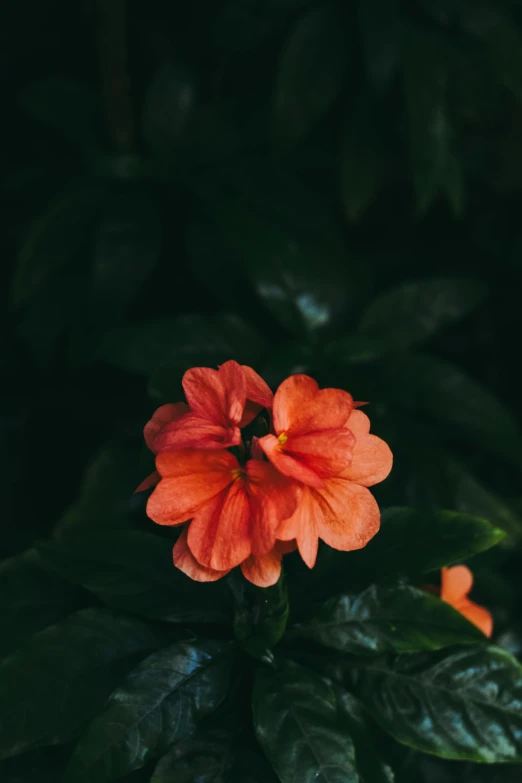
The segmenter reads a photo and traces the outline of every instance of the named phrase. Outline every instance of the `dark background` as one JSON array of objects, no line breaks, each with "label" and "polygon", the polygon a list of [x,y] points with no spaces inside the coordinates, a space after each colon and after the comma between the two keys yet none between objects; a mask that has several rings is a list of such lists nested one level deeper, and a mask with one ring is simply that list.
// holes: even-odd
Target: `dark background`
[{"label": "dark background", "polygon": [[[510,533],[507,545],[476,559],[476,596],[495,613],[496,641],[519,654],[521,466],[520,409],[522,118],[522,3],[512,0],[482,3],[477,0],[366,0],[332,3],[308,0],[231,0],[220,2],[5,0],[2,13],[2,258],[3,319],[1,363],[2,557],[14,555],[50,533],[94,487],[105,503],[144,503],[129,494],[153,464],[141,443],[141,427],[159,403],[181,399],[180,374],[191,365],[214,365],[232,357],[252,365],[273,387],[293,371],[308,371],[324,385],[337,385],[368,401],[373,430],[387,439],[396,457],[392,476],[376,493],[381,504],[458,509],[485,517]],[[399,781],[505,781],[509,771],[458,767],[410,759]]]}]

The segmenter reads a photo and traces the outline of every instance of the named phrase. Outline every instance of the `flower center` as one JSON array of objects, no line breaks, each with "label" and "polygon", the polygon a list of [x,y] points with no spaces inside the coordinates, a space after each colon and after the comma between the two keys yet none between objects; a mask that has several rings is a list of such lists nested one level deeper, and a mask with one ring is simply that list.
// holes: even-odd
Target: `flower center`
[{"label": "flower center", "polygon": [[231,470],[233,481],[237,480],[237,479],[246,476],[245,471],[240,468],[235,468]]},{"label": "flower center", "polygon": [[287,442],[288,438],[287,434],[284,432],[282,432],[278,437],[278,442],[280,447],[281,447]]}]

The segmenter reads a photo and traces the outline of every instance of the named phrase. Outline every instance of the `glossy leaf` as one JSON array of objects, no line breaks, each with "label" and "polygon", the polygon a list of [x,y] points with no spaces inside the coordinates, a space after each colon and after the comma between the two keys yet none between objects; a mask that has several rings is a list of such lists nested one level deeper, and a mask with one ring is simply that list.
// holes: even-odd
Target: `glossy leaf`
[{"label": "glossy leaf", "polygon": [[140,620],[117,615],[106,609],[86,609],[71,615],[67,619],[36,634],[14,654],[0,663],[0,758],[18,754],[39,746],[59,744],[67,741],[99,710],[115,686],[123,677],[130,661],[135,661],[154,649],[160,642],[160,637]]},{"label": "glossy leaf", "polygon": [[483,638],[481,632],[450,606],[429,593],[410,586],[390,588],[373,585],[359,595],[353,596],[345,595],[329,600],[310,621],[297,627],[292,635],[312,640],[331,649],[355,655],[409,652],[437,649],[451,645],[477,642]]},{"label": "glossy leaf", "polygon": [[425,340],[451,323],[464,317],[482,303],[486,294],[485,286],[480,281],[461,279],[441,278],[401,284],[378,295],[369,306],[363,315],[359,329],[363,334],[384,339],[396,348],[406,348]]},{"label": "glossy leaf", "polygon": [[360,783],[394,783],[394,775],[389,766],[383,762],[379,755],[378,740],[376,736],[375,728],[362,702],[346,690],[335,687],[339,708],[349,727],[350,735],[354,741],[356,757],[356,764],[359,775]]},{"label": "glossy leaf", "polygon": [[490,763],[522,761],[522,714],[520,707],[522,696],[522,667],[512,656],[497,647],[481,645],[434,653],[421,653],[371,663],[360,672],[360,693],[362,701],[378,723],[398,741],[424,752],[448,758]]},{"label": "glossy leaf", "polygon": [[44,568],[36,551],[32,549],[0,562],[0,626],[2,630],[0,637],[0,658],[18,646],[33,634],[67,615],[72,610],[76,595],[76,590],[62,579]]},{"label": "glossy leaf", "polygon": [[347,66],[348,47],[342,21],[330,6],[311,9],[299,20],[292,31],[281,56],[274,94],[274,114],[276,134],[283,144],[293,143],[306,134],[319,122],[335,101],[342,87]]},{"label": "glossy leaf", "polygon": [[254,725],[259,742],[282,783],[358,783],[359,779],[355,764],[355,752],[352,740],[339,712],[335,693],[332,687],[311,671],[294,663],[284,662],[277,672],[268,668],[260,668],[257,673],[253,693]]},{"label": "glossy leaf", "polygon": [[164,648],[150,656],[131,672],[119,688],[112,694],[103,711],[91,724],[77,746],[65,774],[64,783],[105,783],[140,768],[152,759],[160,757],[175,743],[192,733],[201,719],[215,710],[226,696],[229,687],[234,659],[234,649],[232,643],[207,639],[190,642],[179,642]]},{"label": "glossy leaf", "polygon": [[173,566],[172,555],[173,541],[150,533],[134,530],[110,531],[104,532],[79,533],[66,540],[40,544],[38,550],[45,564],[63,577],[86,588],[111,607],[155,619],[171,622],[230,622],[230,604],[228,592],[223,584],[196,583]]}]

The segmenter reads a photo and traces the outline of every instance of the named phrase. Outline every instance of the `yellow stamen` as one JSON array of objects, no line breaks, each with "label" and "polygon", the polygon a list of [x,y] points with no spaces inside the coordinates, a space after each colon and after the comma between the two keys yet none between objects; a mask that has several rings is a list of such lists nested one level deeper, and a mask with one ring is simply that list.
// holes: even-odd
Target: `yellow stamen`
[{"label": "yellow stamen", "polygon": [[241,477],[245,475],[243,470],[239,468],[232,469],[232,474],[233,480],[236,480]]},{"label": "yellow stamen", "polygon": [[282,432],[278,437],[278,442],[280,447],[281,447],[287,442],[288,438],[287,434],[284,432]]}]

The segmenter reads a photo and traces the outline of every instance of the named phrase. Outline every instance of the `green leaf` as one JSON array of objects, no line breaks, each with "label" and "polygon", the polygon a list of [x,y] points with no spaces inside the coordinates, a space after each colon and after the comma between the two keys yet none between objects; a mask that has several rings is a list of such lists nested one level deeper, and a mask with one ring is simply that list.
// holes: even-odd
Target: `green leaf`
[{"label": "green leaf", "polygon": [[0,562],[0,626],[2,630],[0,638],[0,657],[6,655],[33,634],[67,615],[72,609],[77,592],[61,579],[44,568],[36,551],[32,549]]},{"label": "green leaf", "polygon": [[378,295],[370,304],[362,316],[359,329],[364,335],[385,340],[395,348],[403,349],[424,341],[453,322],[462,318],[479,306],[485,298],[487,291],[482,283],[475,280],[441,278],[401,284]]},{"label": "green leaf", "polygon": [[230,595],[223,584],[204,584],[195,582],[174,567],[172,560],[172,540],[137,530],[116,531],[81,533],[66,540],[39,544],[38,550],[45,564],[67,579],[86,588],[111,607],[155,619],[171,622],[230,622]]},{"label": "green leaf", "polygon": [[394,660],[373,662],[360,671],[360,696],[366,707],[378,723],[398,741],[419,750],[446,758],[492,763],[522,761],[522,667],[512,656],[499,648],[485,645],[434,653],[422,653],[399,657]]},{"label": "green leaf", "polygon": [[312,619],[296,628],[291,636],[308,639],[335,650],[356,655],[410,652],[437,649],[455,644],[465,644],[479,641],[484,637],[479,630],[448,604],[421,590],[408,586],[390,588],[373,585],[358,596],[344,595],[328,600]]},{"label": "green leaf", "polygon": [[0,758],[18,754],[39,746],[64,743],[74,735],[101,707],[132,661],[152,650],[160,643],[160,638],[142,621],[118,615],[103,609],[88,609],[75,613],[57,625],[51,626],[33,636],[30,641],[0,664]]},{"label": "green leaf", "polygon": [[421,573],[439,569],[444,566],[458,563],[495,545],[505,537],[504,531],[494,527],[486,520],[460,512],[446,511],[425,511],[400,507],[392,507],[382,510],[381,530],[367,545],[364,549],[341,556],[345,565],[350,561],[355,573],[379,579],[394,573]]},{"label": "green leaf", "polygon": [[169,155],[173,153],[186,136],[197,99],[197,91],[193,76],[187,66],[169,58],[164,61],[153,77],[148,87],[144,103],[142,124],[143,128],[143,136],[148,148],[157,154]]},{"label": "green leaf", "polygon": [[365,72],[371,87],[377,92],[382,92],[390,88],[399,64],[400,50],[404,24],[403,11],[400,0],[361,0],[358,4],[358,20],[365,67]]},{"label": "green leaf", "polygon": [[101,192],[100,184],[88,179],[75,182],[57,196],[44,213],[32,226],[20,249],[13,275],[11,299],[14,308],[23,304],[44,286],[61,273],[64,267],[77,261],[76,257],[84,247],[98,211]]},{"label": "green leaf", "polygon": [[64,783],[105,783],[140,768],[153,759],[160,757],[175,743],[190,735],[203,717],[213,712],[224,699],[229,688],[235,657],[233,643],[208,639],[191,642],[179,642],[160,650],[143,661],[111,696],[102,712],[91,724],[77,746],[66,771]]},{"label": "green leaf", "polygon": [[274,96],[274,117],[277,138],[285,145],[294,143],[309,132],[323,117],[332,106],[341,90],[348,63],[348,48],[343,23],[331,6],[311,9],[299,20],[292,31],[280,58]]},{"label": "green leaf", "polygon": [[352,740],[340,715],[334,690],[323,679],[309,670],[294,663],[284,662],[278,672],[268,668],[259,668],[254,685],[253,700],[254,725],[259,742],[282,783],[358,783],[359,779],[355,765],[355,752]]},{"label": "green leaf", "polygon": [[447,96],[449,77],[447,54],[440,43],[416,29],[412,29],[407,36],[403,50],[403,70],[405,97],[408,119],[415,194],[418,212],[423,215],[431,205],[444,179],[448,166],[448,161],[451,151],[452,129],[448,115]]},{"label": "green leaf", "polygon": [[374,126],[374,119],[366,107],[361,107],[354,111],[347,112],[345,119],[341,151],[341,182],[344,208],[349,221],[355,224],[360,219],[375,197],[379,184],[380,175],[379,166],[378,142]]},{"label": "green leaf", "polygon": [[390,380],[388,389],[393,402],[411,410],[421,410],[447,423],[453,433],[465,432],[468,438],[481,447],[519,465],[522,451],[522,440],[517,420],[497,397],[458,367],[439,358],[420,354],[406,357],[402,360],[391,361],[385,367]]},{"label": "green leaf", "polygon": [[370,337],[364,334],[348,335],[342,335],[326,345],[324,351],[327,359],[336,363],[351,364],[361,364],[375,361],[384,357],[389,351],[389,346],[384,339]]},{"label": "green leaf", "polygon": [[229,584],[235,597],[235,607],[234,628],[237,639],[242,643],[243,648],[255,657],[264,660],[272,660],[271,648],[279,642],[284,634],[288,620],[289,612],[288,595],[283,573],[275,585],[267,588],[259,588],[250,584],[240,576],[233,574],[229,578]]},{"label": "green leaf", "polygon": [[522,98],[522,36],[513,20],[499,10],[484,6],[480,6],[465,16],[466,28],[483,44],[485,56],[489,66],[493,68],[498,77],[511,92],[518,98]]},{"label": "green leaf", "polygon": [[349,727],[349,733],[355,743],[356,765],[360,778],[360,783],[394,783],[394,776],[392,770],[379,757],[375,727],[372,723],[363,703],[350,693],[342,688],[335,687],[339,707]]},{"label": "green leaf", "polygon": [[82,147],[90,153],[96,153],[101,148],[102,132],[102,110],[98,92],[89,85],[64,78],[48,78],[31,85],[20,94],[19,100],[24,109],[39,121],[57,131],[69,141]]}]

